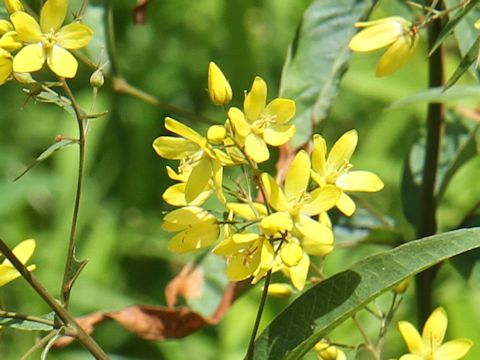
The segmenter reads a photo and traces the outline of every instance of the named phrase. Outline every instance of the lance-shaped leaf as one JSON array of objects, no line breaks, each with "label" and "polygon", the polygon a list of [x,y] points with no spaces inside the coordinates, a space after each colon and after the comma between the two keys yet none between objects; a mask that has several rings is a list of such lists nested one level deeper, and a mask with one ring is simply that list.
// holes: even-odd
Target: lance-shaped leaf
[{"label": "lance-shaped leaf", "polygon": [[290,46],[283,69],[279,96],[295,100],[297,107],[295,122],[297,131],[291,142],[296,149],[310,140],[314,126],[326,119],[330,108],[337,94],[339,83],[350,57],[350,51],[347,46],[355,31],[354,24],[367,16],[376,2],[375,0],[358,1],[354,0],[316,0],[309,6],[305,12],[294,41]]},{"label": "lance-shaped leaf", "polygon": [[350,269],[335,275],[311,288],[299,297],[272,321],[258,338],[255,343],[254,359],[261,360],[299,359],[311,349],[320,340],[341,323],[363,308],[371,301],[403,280],[447,259],[470,250],[480,247],[480,228],[459,230],[429,237],[408,243],[392,250],[383,252],[369,257],[353,265]]}]

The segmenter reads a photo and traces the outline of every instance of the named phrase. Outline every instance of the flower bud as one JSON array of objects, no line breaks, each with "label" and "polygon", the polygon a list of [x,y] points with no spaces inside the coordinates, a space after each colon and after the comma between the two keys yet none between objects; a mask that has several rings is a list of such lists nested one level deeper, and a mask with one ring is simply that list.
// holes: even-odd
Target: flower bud
[{"label": "flower bud", "polygon": [[328,341],[323,339],[315,345],[314,350],[317,354],[317,358],[320,360],[346,360],[346,357],[343,351],[338,349],[334,346],[329,343]]},{"label": "flower bud", "polygon": [[33,84],[37,82],[33,79],[33,78],[30,73],[20,72],[13,72],[13,78],[18,82],[22,84]]},{"label": "flower bud", "polygon": [[289,284],[281,283],[273,283],[269,285],[268,290],[268,295],[272,296],[273,297],[283,298],[288,297],[293,294],[293,289]]},{"label": "flower bud", "polygon": [[232,90],[228,82],[223,73],[220,69],[214,62],[210,62],[208,69],[208,92],[211,100],[214,104],[219,105],[223,105],[227,104],[231,101],[232,97]]},{"label": "flower bud", "polygon": [[90,80],[90,85],[94,88],[99,88],[103,86],[104,82],[104,76],[102,71],[100,70],[102,69],[98,69],[91,75]]},{"label": "flower bud", "polygon": [[9,21],[4,19],[0,19],[0,35],[2,35],[10,31],[14,30],[13,26]]},{"label": "flower bud", "polygon": [[227,134],[226,131],[225,127],[222,125],[213,125],[208,128],[207,134],[207,138],[210,144],[222,144]]},{"label": "flower bud", "polygon": [[410,277],[407,278],[396,285],[392,290],[394,293],[399,294],[403,294],[408,288],[411,282],[412,278]]},{"label": "flower bud", "polygon": [[6,7],[8,12],[11,14],[17,11],[23,11],[24,9],[24,8],[20,0],[5,0],[5,7]]}]

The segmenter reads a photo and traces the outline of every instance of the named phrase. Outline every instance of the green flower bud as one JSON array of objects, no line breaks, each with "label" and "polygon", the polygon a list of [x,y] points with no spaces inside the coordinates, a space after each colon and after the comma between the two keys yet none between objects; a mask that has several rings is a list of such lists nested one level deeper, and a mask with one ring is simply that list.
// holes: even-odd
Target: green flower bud
[{"label": "green flower bud", "polygon": [[98,69],[91,75],[90,80],[90,85],[95,88],[99,88],[103,86],[104,82],[104,78],[103,73],[101,69]]}]

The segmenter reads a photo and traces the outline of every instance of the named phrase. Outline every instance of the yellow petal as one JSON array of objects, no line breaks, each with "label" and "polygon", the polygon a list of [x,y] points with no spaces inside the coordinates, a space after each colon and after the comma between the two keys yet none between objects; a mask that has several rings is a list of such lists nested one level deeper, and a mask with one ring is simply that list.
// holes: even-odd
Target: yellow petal
[{"label": "yellow petal", "polygon": [[337,203],[337,207],[341,212],[347,216],[350,216],[355,212],[356,206],[354,202],[346,193],[342,192],[339,199]]},{"label": "yellow petal", "polygon": [[236,133],[242,137],[246,137],[251,131],[251,127],[249,123],[247,122],[243,113],[241,110],[235,107],[233,107],[229,109],[228,113],[228,117],[231,122]]},{"label": "yellow petal", "polygon": [[261,176],[262,182],[264,186],[268,202],[275,210],[280,211],[287,211],[289,208],[289,206],[285,196],[273,177],[266,173],[263,173]]},{"label": "yellow petal", "polygon": [[232,97],[232,91],[231,87],[220,68],[213,62],[210,62],[208,68],[208,90],[210,98],[213,103],[217,105],[223,105],[227,104],[231,101]]},{"label": "yellow petal", "polygon": [[422,355],[424,350],[424,345],[421,337],[416,328],[410,323],[406,321],[399,321],[398,326],[399,330],[410,352],[414,354]]},{"label": "yellow petal", "polygon": [[198,151],[199,151],[199,146],[191,141],[181,138],[163,136],[155,139],[153,143],[153,147],[156,153],[160,156],[166,159],[180,160]]},{"label": "yellow petal", "polygon": [[295,266],[289,268],[289,275],[292,283],[295,288],[300,291],[304,288],[306,280],[308,273],[310,262],[308,255],[304,251],[301,261]]},{"label": "yellow petal", "polygon": [[13,71],[18,72],[32,72],[37,71],[41,69],[45,61],[44,48],[39,44],[32,44],[26,46],[19,51],[15,56],[13,60]]},{"label": "yellow petal", "polygon": [[250,243],[255,241],[259,239],[260,237],[258,234],[254,233],[237,233],[232,236],[232,240],[234,243],[241,244]]},{"label": "yellow petal", "polygon": [[43,6],[40,13],[40,27],[44,33],[52,32],[56,32],[60,28],[64,21],[66,16],[68,5],[68,0],[47,0]]},{"label": "yellow petal", "polygon": [[286,175],[284,188],[285,196],[288,202],[293,203],[293,202],[298,203],[305,194],[310,178],[310,160],[308,154],[304,150],[300,150],[296,155],[289,167]]},{"label": "yellow petal", "polygon": [[311,216],[317,215],[326,211],[334,207],[338,202],[340,198],[342,191],[337,187],[333,185],[325,185],[324,187],[318,188],[311,192],[311,197],[310,201],[306,202],[302,208],[302,213]]},{"label": "yellow petal", "polygon": [[419,355],[409,354],[405,354],[400,357],[399,360],[425,360],[425,358],[423,356]]},{"label": "yellow petal", "polygon": [[269,159],[270,155],[268,148],[264,140],[260,137],[253,133],[247,135],[245,142],[245,151],[249,157],[253,159],[256,163],[261,163]]},{"label": "yellow petal", "polygon": [[246,94],[244,102],[244,109],[247,120],[251,123],[259,118],[266,105],[267,91],[267,86],[265,82],[261,77],[257,76],[254,80],[250,92]]},{"label": "yellow petal", "polygon": [[265,205],[258,203],[247,204],[241,203],[227,203],[226,205],[228,209],[232,211],[237,215],[245,219],[250,221],[258,219],[263,216],[267,214],[267,211]]},{"label": "yellow petal", "polygon": [[13,67],[12,62],[12,56],[6,51],[2,49],[0,49],[0,85],[4,84],[8,79],[10,75],[12,72]]},{"label": "yellow petal", "polygon": [[199,206],[203,204],[210,196],[212,191],[208,187],[195,198],[191,203],[187,204],[185,197],[185,193],[186,183],[179,183],[171,186],[166,189],[162,196],[165,201],[169,204],[175,206],[183,206],[190,205]]},{"label": "yellow petal", "polygon": [[331,167],[331,171],[337,170],[346,164],[348,164],[351,157],[357,145],[358,140],[358,136],[356,130],[350,130],[341,136],[336,142],[332,148],[328,156],[327,161],[329,167]]},{"label": "yellow petal", "polygon": [[[325,176],[326,167],[325,169],[326,164],[327,148],[325,139],[321,135],[315,134],[313,138],[312,162],[312,169],[321,176]],[[322,183],[318,185],[323,185]]]},{"label": "yellow petal", "polygon": [[212,178],[213,176],[213,181],[216,194],[218,198],[222,203],[226,203],[226,199],[223,192],[223,168],[220,162],[221,161],[215,160],[217,159],[212,159],[211,161],[210,159]]},{"label": "yellow petal", "polygon": [[263,233],[267,235],[273,235],[279,233],[283,233],[287,231],[291,231],[293,227],[293,222],[291,217],[288,212],[276,212],[268,216],[263,219],[260,224],[260,227]]},{"label": "yellow petal", "polygon": [[198,163],[192,170],[186,185],[185,196],[187,203],[194,201],[200,193],[204,190],[212,176],[212,167],[209,158],[202,158]]},{"label": "yellow petal", "polygon": [[166,214],[163,219],[166,222],[174,224],[178,224],[184,226],[184,227],[201,222],[211,217],[208,212],[203,209],[199,207],[193,206],[189,206],[181,208],[172,211]]},{"label": "yellow petal", "polygon": [[11,22],[9,21],[4,19],[0,19],[0,35],[2,35],[7,32],[12,31],[14,28]]},{"label": "yellow petal", "polygon": [[9,31],[1,36],[0,41],[0,48],[2,48],[8,51],[14,51],[19,49],[23,46],[18,37],[18,35],[16,31]]},{"label": "yellow petal", "polygon": [[86,25],[78,23],[73,23],[62,27],[56,34],[57,40],[57,44],[62,47],[66,49],[78,49],[87,46],[91,39],[94,32]]},{"label": "yellow petal", "polygon": [[473,341],[469,339],[456,339],[441,345],[439,349],[434,353],[435,360],[457,360],[463,358],[473,345]]},{"label": "yellow petal", "polygon": [[281,298],[288,297],[293,294],[293,289],[289,284],[281,283],[271,283],[268,288],[268,294],[269,296]]},{"label": "yellow petal", "polygon": [[303,256],[303,252],[302,247],[298,244],[293,242],[289,242],[282,246],[280,250],[280,255],[282,260],[285,265],[289,267],[298,265]]},{"label": "yellow petal", "polygon": [[166,129],[191,141],[192,141],[200,146],[203,142],[203,137],[194,130],[178,121],[169,117],[165,117],[165,127]]},{"label": "yellow petal", "polygon": [[445,311],[442,307],[438,307],[438,308],[434,310],[427,320],[424,326],[422,334],[422,338],[424,343],[430,345],[432,350],[437,349],[443,341],[446,332],[448,321],[447,316]]},{"label": "yellow petal", "polygon": [[20,40],[29,43],[34,43],[42,41],[42,32],[37,22],[33,17],[26,13],[21,11],[19,11],[12,14],[10,18],[18,34]]},{"label": "yellow petal", "polygon": [[387,50],[382,56],[379,61],[376,68],[376,76],[381,77],[389,75],[393,73],[405,64],[410,59],[414,52],[417,43],[418,35],[412,37],[408,34],[397,39]]},{"label": "yellow petal", "polygon": [[227,264],[226,273],[229,279],[233,281],[240,281],[248,278],[252,276],[257,269],[260,263],[261,255],[258,246],[251,255],[238,254],[231,257]]},{"label": "yellow petal", "polygon": [[182,253],[188,252],[210,246],[218,237],[219,229],[214,219],[212,219],[187,228],[187,230],[179,233],[169,240],[168,249],[173,252]]},{"label": "yellow petal", "polygon": [[405,30],[404,28],[404,24],[390,18],[387,18],[372,24],[364,23],[367,27],[355,35],[349,43],[349,47],[354,51],[358,51],[363,52],[375,50],[386,46],[392,43],[402,36]]},{"label": "yellow petal", "polygon": [[382,181],[378,176],[371,172],[365,171],[350,171],[339,176],[335,182],[338,187],[345,191],[375,192],[383,189],[384,185]]},{"label": "yellow petal", "polygon": [[[12,251],[17,258],[19,259],[22,264],[26,264],[32,255],[35,249],[36,244],[34,239],[29,239],[23,241],[15,247]],[[7,259],[4,263],[4,264],[8,264],[10,263]]]},{"label": "yellow petal", "polygon": [[1,264],[0,267],[0,287],[5,285],[10,282],[20,277],[20,273],[13,267],[14,266]]},{"label": "yellow petal", "polygon": [[271,126],[266,128],[263,133],[263,137],[265,142],[273,146],[279,146],[284,144],[288,142],[292,138],[296,131],[295,125],[278,125],[276,126]]},{"label": "yellow petal", "polygon": [[47,53],[47,63],[52,71],[57,75],[62,77],[69,78],[73,78],[76,74],[78,66],[78,63],[74,56],[67,50],[55,44]]},{"label": "yellow petal", "polygon": [[292,119],[295,114],[296,109],[295,102],[289,99],[277,98],[270,102],[265,109],[263,113],[266,117],[270,117],[274,119],[277,124],[282,124]]},{"label": "yellow petal", "polygon": [[4,2],[8,12],[11,14],[17,11],[23,11],[24,9],[22,4],[20,0],[5,0]]}]

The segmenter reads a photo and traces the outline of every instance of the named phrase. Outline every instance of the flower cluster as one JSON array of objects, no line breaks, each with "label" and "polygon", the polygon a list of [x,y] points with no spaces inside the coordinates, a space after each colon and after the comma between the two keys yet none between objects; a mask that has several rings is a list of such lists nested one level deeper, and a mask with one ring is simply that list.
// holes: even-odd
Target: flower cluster
[{"label": "flower cluster", "polygon": [[89,26],[76,22],[63,26],[68,6],[68,0],[47,0],[41,9],[39,22],[33,17],[24,11],[23,6],[19,0],[5,0],[5,6],[9,14],[9,19],[0,19],[0,85],[4,83],[12,76],[19,81],[33,81],[29,77],[21,76],[21,73],[30,73],[40,70],[45,63],[58,77],[72,78],[77,74],[78,62],[69,50],[84,48],[90,41],[93,33]]},{"label": "flower cluster", "polygon": [[355,23],[355,27],[365,28],[354,36],[348,45],[353,51],[366,52],[376,50],[384,47],[388,47],[387,51],[381,57],[377,65],[376,74],[379,77],[390,75],[406,63],[411,57],[418,43],[419,36],[417,28],[412,23],[401,17],[397,16],[393,16],[373,21]]},{"label": "flower cluster", "polygon": [[[310,154],[303,150],[297,153],[287,172],[283,184],[278,182],[270,174],[259,171],[259,165],[270,158],[269,146],[277,147],[287,143],[295,133],[295,127],[290,122],[295,113],[295,102],[289,99],[277,98],[267,104],[267,85],[262,78],[256,76],[250,91],[246,92],[242,109],[235,107],[225,108],[227,119],[224,124],[209,126],[205,137],[179,121],[166,117],[165,128],[176,136],[161,136],[154,140],[153,149],[163,158],[180,161],[177,170],[167,166],[168,177],[177,182],[164,192],[163,197],[168,204],[179,207],[165,215],[162,227],[165,231],[175,233],[168,243],[169,250],[180,253],[211,247],[214,254],[225,257],[227,263],[226,272],[230,280],[237,281],[251,278],[253,283],[259,281],[270,271],[275,272],[279,271],[288,277],[295,288],[301,290],[305,285],[309,270],[311,256],[325,256],[334,249],[334,239],[331,222],[326,212],[336,207],[345,214],[350,216],[355,210],[355,203],[346,193],[354,191],[380,191],[383,187],[382,181],[372,173],[364,171],[351,171],[350,159],[357,144],[357,133],[353,130],[343,135],[328,153],[325,140],[319,135],[313,137],[313,150]],[[210,98],[214,104],[225,106],[232,100],[232,90],[223,73],[214,63],[210,63],[208,74],[208,87]],[[224,188],[224,168],[242,166],[244,177],[235,183],[235,189]],[[202,207],[214,192],[225,209],[223,217],[219,218]]]}]

